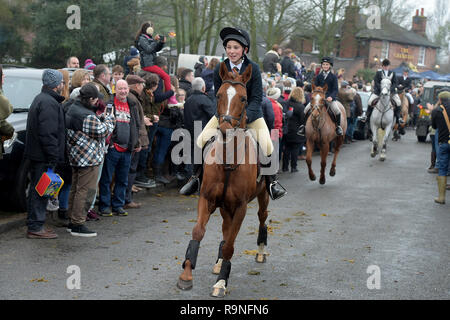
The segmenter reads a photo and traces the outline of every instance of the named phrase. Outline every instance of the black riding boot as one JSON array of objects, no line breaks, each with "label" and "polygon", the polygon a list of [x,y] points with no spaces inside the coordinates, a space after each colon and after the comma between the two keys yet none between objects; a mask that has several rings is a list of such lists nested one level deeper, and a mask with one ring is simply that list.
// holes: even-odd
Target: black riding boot
[{"label": "black riding boot", "polygon": [[[271,175],[265,175],[266,183],[266,187],[269,194],[273,201],[274,200],[279,199],[287,193],[285,189],[281,186],[277,180],[277,176],[278,175],[275,174]],[[269,168],[271,165],[269,161],[269,164],[263,165],[260,166]]]},{"label": "black riding boot", "polygon": [[203,168],[203,164],[194,164],[194,172],[193,174],[188,181],[181,189],[179,193],[183,195],[191,195],[199,191],[202,179]]},{"label": "black riding boot", "polygon": [[343,135],[343,131],[341,125],[340,127],[341,122],[341,118],[340,114],[336,116],[335,117],[336,130],[336,134],[337,136],[341,136]]},{"label": "black riding boot", "polygon": [[299,127],[297,134],[303,137],[305,136],[305,126],[311,110],[309,110],[305,115],[304,119],[303,120],[303,121]]},{"label": "black riding boot", "polygon": [[370,125],[370,120],[372,112],[374,108],[372,105],[369,105],[366,111],[366,117],[365,122],[367,123],[368,129],[368,135],[369,137],[372,136],[372,133]]}]

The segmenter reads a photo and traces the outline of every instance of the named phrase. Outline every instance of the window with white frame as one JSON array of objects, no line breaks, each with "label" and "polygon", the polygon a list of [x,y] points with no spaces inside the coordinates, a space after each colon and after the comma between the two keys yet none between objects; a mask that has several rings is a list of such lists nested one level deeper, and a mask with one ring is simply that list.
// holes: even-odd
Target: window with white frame
[{"label": "window with white frame", "polygon": [[421,66],[425,65],[425,61],[426,49],[425,47],[420,47],[418,62],[418,65],[423,65]]},{"label": "window with white frame", "polygon": [[313,39],[312,48],[312,53],[319,53],[320,49],[318,41],[315,39]]},{"label": "window with white frame", "polygon": [[389,55],[389,42],[384,40],[383,39],[382,44],[381,59],[388,59]]}]

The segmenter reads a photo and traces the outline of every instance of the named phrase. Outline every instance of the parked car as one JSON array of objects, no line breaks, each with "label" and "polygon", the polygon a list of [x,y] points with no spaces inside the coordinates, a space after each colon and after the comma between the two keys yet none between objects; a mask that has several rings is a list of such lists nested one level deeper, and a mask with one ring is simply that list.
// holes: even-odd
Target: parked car
[{"label": "parked car", "polygon": [[357,118],[353,135],[353,138],[359,140],[364,140],[368,139],[368,135],[369,125],[365,119],[366,119],[366,113],[368,105],[368,101],[371,93],[369,92],[358,91],[357,93],[360,95],[362,103],[363,114]]},{"label": "parked car", "polygon": [[29,109],[34,97],[40,93],[42,86],[42,69],[22,68],[18,68],[6,66],[3,70],[5,77],[5,81],[3,87],[4,93],[14,107],[13,113],[6,119],[15,129],[14,137],[4,142],[5,153],[0,161],[0,197],[2,205],[1,209],[5,209],[24,212],[26,209],[26,203],[28,187],[30,182],[28,162],[24,161],[23,155],[25,144],[27,118]]}]

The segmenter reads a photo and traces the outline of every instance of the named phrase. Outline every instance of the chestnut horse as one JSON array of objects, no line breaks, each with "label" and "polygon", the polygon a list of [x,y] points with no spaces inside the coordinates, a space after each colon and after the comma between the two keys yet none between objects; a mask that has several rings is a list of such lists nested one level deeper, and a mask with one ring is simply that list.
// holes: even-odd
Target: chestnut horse
[{"label": "chestnut horse", "polygon": [[[217,93],[217,107],[219,118],[219,127],[215,140],[205,152],[203,177],[198,204],[197,222],[192,231],[192,239],[189,243],[183,265],[184,270],[180,276],[177,285],[181,290],[190,290],[193,286],[193,280],[192,271],[195,267],[198,253],[199,245],[205,234],[205,229],[211,214],[219,207],[223,219],[222,226],[223,239],[219,246],[218,258],[212,272],[218,275],[217,281],[213,288],[212,297],[225,297],[231,266],[231,261],[234,251],[234,243],[246,214],[248,203],[257,197],[259,205],[258,215],[259,221],[258,247],[257,262],[264,263],[266,254],[264,248],[267,243],[267,227],[265,223],[268,215],[269,194],[266,190],[265,179],[258,179],[257,150],[256,144],[246,129],[246,111],[247,99],[246,83],[250,80],[252,69],[250,64],[242,75],[228,72],[226,65],[222,62],[220,66],[220,76],[222,80],[222,84]],[[239,135],[244,138],[240,143],[237,138]],[[230,151],[234,151],[230,158]],[[244,156],[239,159],[239,154]]]},{"label": "chestnut horse", "polygon": [[[336,172],[336,160],[344,140],[344,136],[337,136],[335,130],[336,130],[336,126],[334,122],[330,117],[327,106],[325,102],[325,94],[327,90],[327,84],[323,88],[312,85],[311,106],[310,110],[311,114],[306,123],[306,145],[307,151],[306,156],[306,160],[310,180],[315,181],[316,177],[311,167],[312,159],[312,153],[316,144],[320,150],[321,159],[320,184],[325,184],[326,180],[325,175],[325,171],[330,144],[331,142],[335,141],[335,149],[334,156],[330,172],[330,176],[334,176]],[[339,101],[336,101],[341,112],[341,126],[345,135],[347,127],[346,116],[345,109]]]},{"label": "chestnut horse", "polygon": [[407,96],[406,98],[406,93],[403,87],[399,85],[398,90],[398,95],[400,99],[401,103],[401,113],[400,113],[402,120],[403,118],[404,123],[400,125],[396,123],[393,128],[393,136],[392,140],[395,141],[399,140],[401,137],[399,133],[399,126],[404,129],[408,121],[409,106],[409,102]]}]

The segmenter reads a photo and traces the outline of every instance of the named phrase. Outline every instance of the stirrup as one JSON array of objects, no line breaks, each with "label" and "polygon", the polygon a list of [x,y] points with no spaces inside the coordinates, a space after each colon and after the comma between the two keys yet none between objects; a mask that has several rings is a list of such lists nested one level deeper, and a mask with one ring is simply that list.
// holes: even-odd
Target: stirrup
[{"label": "stirrup", "polygon": [[[276,200],[282,197],[287,194],[287,192],[285,188],[275,180],[276,181],[271,182],[269,188],[269,194],[272,200]],[[278,186],[283,190],[279,190],[281,191],[280,194],[276,195],[273,194],[272,189],[274,187],[275,187]]]}]

